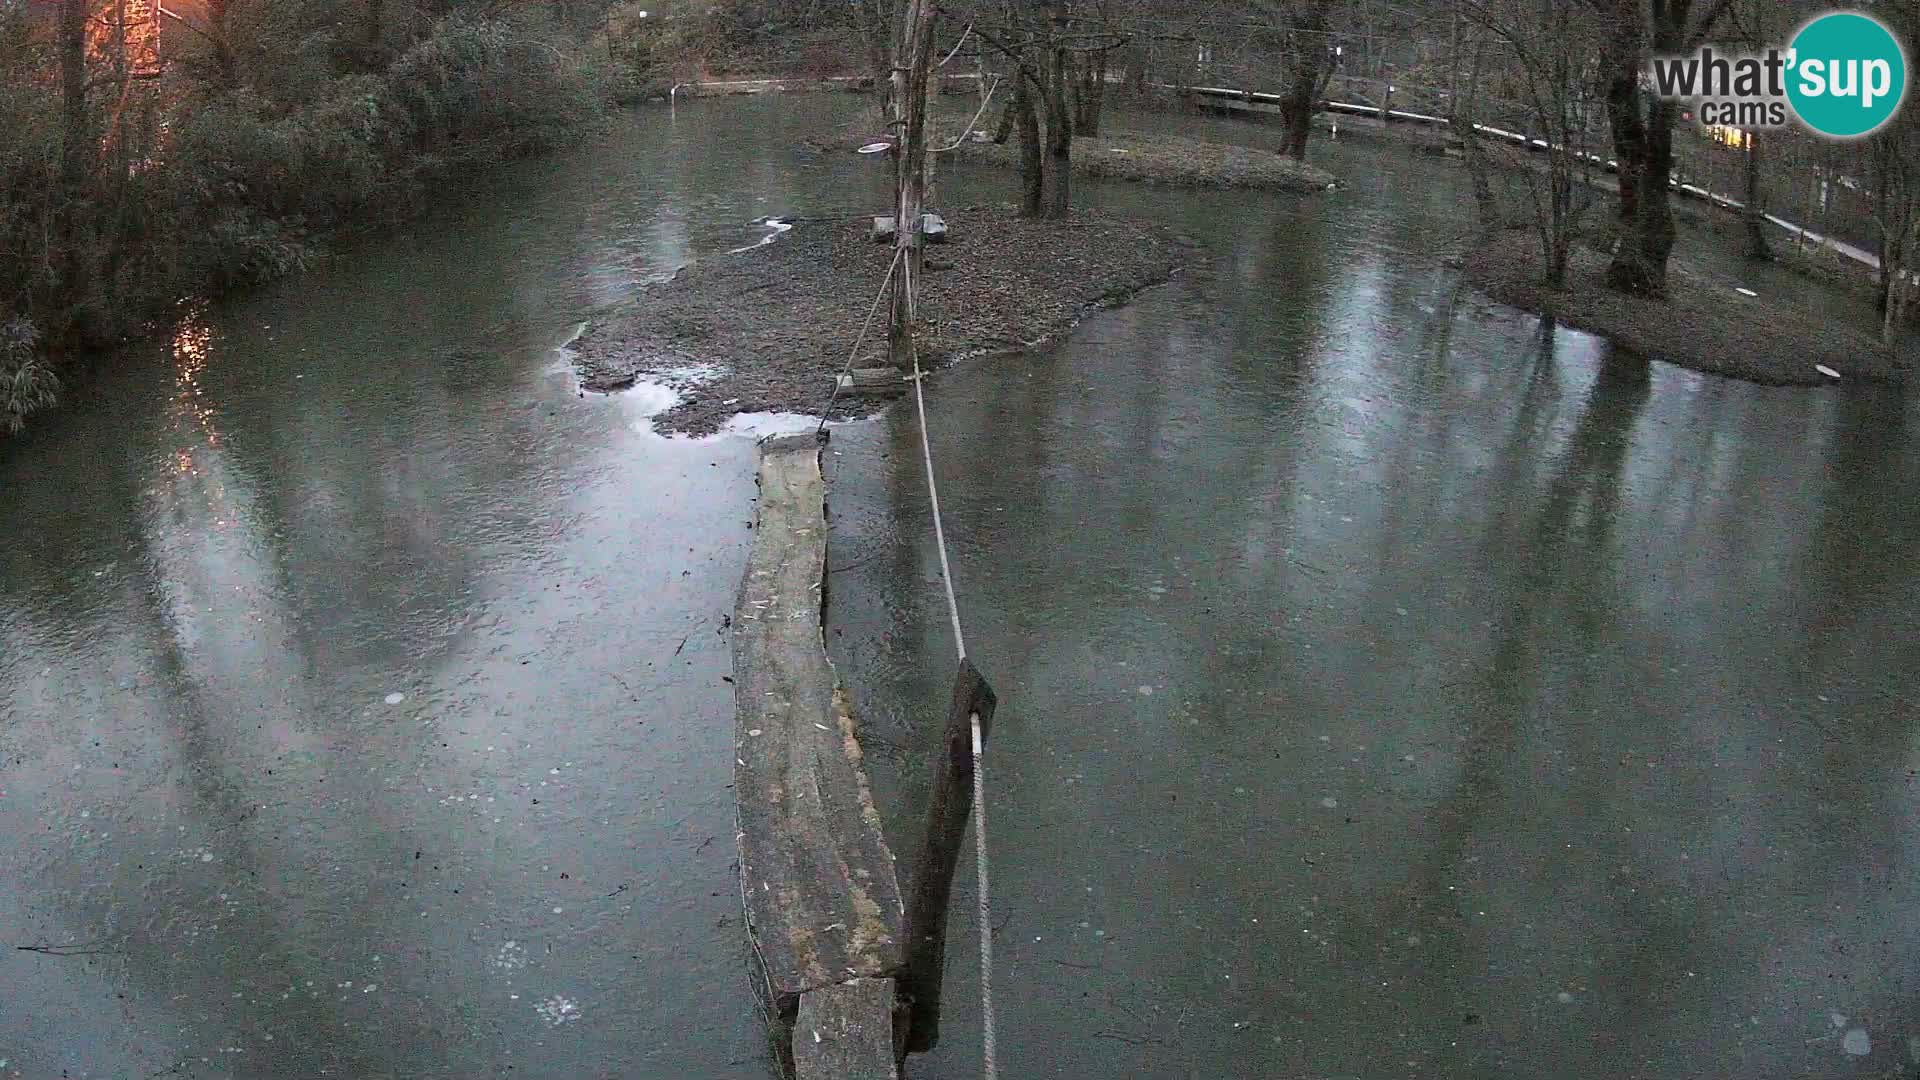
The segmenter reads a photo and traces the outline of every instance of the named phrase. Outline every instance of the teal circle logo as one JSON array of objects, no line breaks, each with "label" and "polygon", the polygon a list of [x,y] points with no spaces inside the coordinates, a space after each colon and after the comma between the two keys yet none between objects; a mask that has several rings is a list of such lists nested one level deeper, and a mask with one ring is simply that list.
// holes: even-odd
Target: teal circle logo
[{"label": "teal circle logo", "polygon": [[1837,12],[1817,17],[1802,27],[1792,42],[1786,90],[1790,104],[1803,123],[1817,133],[1838,138],[1852,138],[1872,133],[1893,117],[1904,99],[1907,86],[1907,60],[1900,42],[1885,25],[1873,17],[1855,12]]}]

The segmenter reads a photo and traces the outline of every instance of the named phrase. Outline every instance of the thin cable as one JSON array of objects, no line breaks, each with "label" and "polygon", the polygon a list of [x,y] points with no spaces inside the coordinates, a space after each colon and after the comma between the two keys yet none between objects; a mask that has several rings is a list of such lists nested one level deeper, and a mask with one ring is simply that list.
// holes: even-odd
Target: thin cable
[{"label": "thin cable", "polygon": [[[873,322],[881,302],[885,296],[894,274],[901,262],[901,251],[896,249],[895,256],[882,282],[878,292],[841,373],[843,378],[850,373],[865,337]],[[820,423],[816,430],[816,436],[823,430],[840,393],[841,378],[836,378],[831,396],[821,415]]]}]

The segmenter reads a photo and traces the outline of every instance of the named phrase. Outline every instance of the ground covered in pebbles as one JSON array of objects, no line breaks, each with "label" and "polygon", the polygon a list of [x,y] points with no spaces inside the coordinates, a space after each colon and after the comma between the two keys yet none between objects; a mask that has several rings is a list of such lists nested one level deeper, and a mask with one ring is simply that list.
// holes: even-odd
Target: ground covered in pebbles
[{"label": "ground covered in pebbles", "polygon": [[[594,321],[573,348],[584,388],[605,393],[643,379],[672,385],[681,400],[656,420],[663,429],[699,434],[714,432],[734,414],[772,412],[820,413],[891,263],[892,247],[872,242],[870,218],[799,222],[776,243],[691,264],[672,280],[645,289],[636,299]],[[1028,220],[1005,208],[969,208],[947,214],[952,241],[929,249],[926,271],[917,283],[923,363],[935,368],[974,355],[1017,350],[1042,343],[1065,331],[1094,309],[1114,306],[1171,277],[1193,252],[1192,244],[1155,227],[1120,218],[1082,212],[1062,222]],[[886,335],[883,308],[854,366],[883,367]],[[839,417],[872,409],[871,400],[843,400],[834,407]]]}]

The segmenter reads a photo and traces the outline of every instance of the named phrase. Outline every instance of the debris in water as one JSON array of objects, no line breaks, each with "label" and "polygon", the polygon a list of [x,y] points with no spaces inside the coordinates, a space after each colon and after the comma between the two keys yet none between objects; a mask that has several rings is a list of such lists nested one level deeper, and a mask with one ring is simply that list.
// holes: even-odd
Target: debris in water
[{"label": "debris in water", "polygon": [[1756,297],[1759,295],[1754,291],[1744,287],[1736,287],[1735,291],[1743,296],[1752,297]]},{"label": "debris in water", "polygon": [[549,1025],[555,1027],[577,1019],[579,1014],[577,1003],[562,996],[557,995],[536,1006],[536,1010]]},{"label": "debris in water", "polygon": [[1339,805],[1337,799],[1330,797],[1325,797],[1320,800],[1320,805],[1325,808],[1330,809],[1335,809]]},{"label": "debris in water", "polygon": [[402,703],[405,699],[406,695],[399,692],[393,692],[386,695],[384,699],[385,703],[389,705],[396,705]]},{"label": "debris in water", "polygon": [[1816,371],[1830,378],[1837,379],[1841,378],[1840,373],[1832,368],[1825,365],[1815,365]]},{"label": "debris in water", "polygon": [[1850,1056],[1868,1056],[1872,1050],[1871,1038],[1864,1028],[1855,1028],[1846,1032],[1841,1044],[1843,1051]]}]

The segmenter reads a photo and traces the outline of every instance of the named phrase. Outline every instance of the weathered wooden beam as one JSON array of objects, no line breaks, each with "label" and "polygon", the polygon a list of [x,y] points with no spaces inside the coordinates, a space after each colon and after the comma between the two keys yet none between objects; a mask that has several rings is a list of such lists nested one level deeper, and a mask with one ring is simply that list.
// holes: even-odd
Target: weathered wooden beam
[{"label": "weathered wooden beam", "polygon": [[783,1062],[792,1062],[791,1029],[805,994],[851,981],[891,977],[897,965],[902,907],[893,863],[868,786],[853,717],[824,648],[820,618],[827,543],[819,439],[810,434],[772,438],[761,443],[757,529],[735,613],[732,638],[736,704],[736,779],[741,881],[753,968]]},{"label": "weathered wooden beam", "polygon": [[970,661],[962,659],[956,677],[939,753],[932,762],[932,788],[925,830],[912,872],[911,891],[905,921],[906,953],[899,978],[901,996],[907,1015],[903,1053],[927,1053],[937,1044],[950,893],[972,804],[975,769],[971,734],[973,717],[978,716],[984,745],[997,701],[993,690]]},{"label": "weathered wooden beam", "polygon": [[793,1034],[794,1080],[897,1080],[899,1073],[895,1063],[892,1010],[896,993],[893,979],[862,979],[802,994]]},{"label": "weathered wooden beam", "polygon": [[857,368],[836,377],[836,385],[841,393],[876,395],[902,392],[908,384],[897,368]]}]

